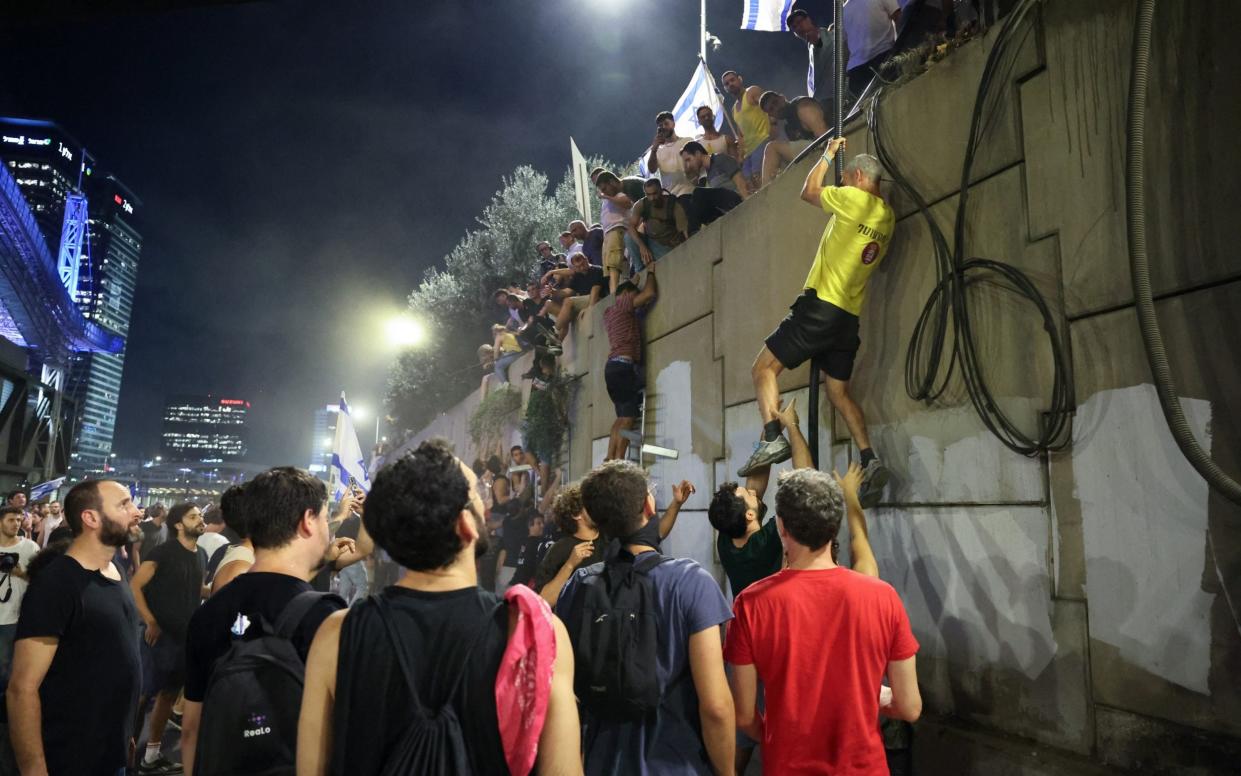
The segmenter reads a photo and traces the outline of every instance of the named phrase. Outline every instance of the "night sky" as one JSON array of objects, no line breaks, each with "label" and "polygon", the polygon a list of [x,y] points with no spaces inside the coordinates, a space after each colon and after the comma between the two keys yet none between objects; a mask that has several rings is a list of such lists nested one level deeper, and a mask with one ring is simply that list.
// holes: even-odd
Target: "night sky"
[{"label": "night sky", "polygon": [[[406,294],[457,242],[513,167],[527,162],[557,181],[567,165],[570,134],[585,153],[632,161],[649,144],[657,111],[671,108],[691,76],[697,55],[698,3],[694,0],[369,0],[346,2],[307,1],[232,5],[73,23],[28,25],[0,32],[0,114],[56,120],[142,199],[144,242],[114,449],[122,457],[157,453],[161,410],[167,393],[206,392],[252,401],[251,461],[267,465],[309,462],[312,412],[346,390],[354,404],[379,409],[391,356],[382,346],[381,320],[404,308]],[[740,31],[742,0],[708,0],[708,28],[724,45],[708,55],[714,74],[737,68],[747,81],[793,95],[804,93],[806,50],[791,34]]]}]

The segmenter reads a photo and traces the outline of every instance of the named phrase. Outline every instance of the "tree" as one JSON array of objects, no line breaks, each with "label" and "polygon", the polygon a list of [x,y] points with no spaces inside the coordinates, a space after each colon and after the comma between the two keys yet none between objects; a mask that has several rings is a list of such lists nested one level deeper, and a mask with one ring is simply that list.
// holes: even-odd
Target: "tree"
[{"label": "tree", "polygon": [[[525,284],[536,266],[536,244],[545,238],[559,251],[556,239],[569,222],[580,217],[576,209],[572,171],[568,170],[550,194],[547,176],[524,164],[502,179],[502,185],[477,219],[480,228],[469,231],[444,259],[443,269],[432,267],[408,297],[409,308],[427,325],[431,333],[428,346],[403,353],[394,363],[389,378],[387,403],[389,412],[405,429],[418,429],[473,391],[481,375],[474,353],[479,345],[490,341],[489,328],[498,311],[491,296],[496,289],[513,284]],[[619,168],[598,157],[587,159],[588,169],[598,165],[629,175],[633,168]],[[592,216],[599,214],[599,199],[591,188]]]}]

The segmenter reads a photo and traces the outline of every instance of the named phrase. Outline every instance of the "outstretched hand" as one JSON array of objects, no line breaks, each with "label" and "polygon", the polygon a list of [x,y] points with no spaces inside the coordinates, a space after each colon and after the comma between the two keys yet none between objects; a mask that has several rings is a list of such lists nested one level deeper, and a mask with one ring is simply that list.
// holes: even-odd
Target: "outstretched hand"
[{"label": "outstretched hand", "polygon": [[858,498],[858,493],[863,476],[863,471],[861,466],[856,462],[851,462],[843,478],[838,472],[833,471],[833,475],[840,486],[846,498],[847,502],[852,503],[856,502]]},{"label": "outstretched hand", "polygon": [[324,560],[325,564],[331,564],[338,560],[342,555],[355,553],[355,540],[348,538],[336,538],[329,545],[324,555]]},{"label": "outstretched hand", "polygon": [[796,411],[796,398],[794,397],[788,404],[780,408],[776,413],[776,417],[781,423],[784,428],[799,427],[799,417]]},{"label": "outstretched hand", "polygon": [[672,485],[672,494],[674,502],[679,506],[683,505],[696,490],[694,486],[686,479],[677,484]]}]

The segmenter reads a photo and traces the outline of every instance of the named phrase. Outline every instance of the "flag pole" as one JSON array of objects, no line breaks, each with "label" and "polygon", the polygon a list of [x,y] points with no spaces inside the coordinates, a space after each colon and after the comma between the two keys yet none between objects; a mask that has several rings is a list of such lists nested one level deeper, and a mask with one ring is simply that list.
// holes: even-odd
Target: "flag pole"
[{"label": "flag pole", "polygon": [[707,28],[706,25],[706,0],[700,0],[700,33],[699,37],[700,43],[700,58],[705,66],[706,60]]}]

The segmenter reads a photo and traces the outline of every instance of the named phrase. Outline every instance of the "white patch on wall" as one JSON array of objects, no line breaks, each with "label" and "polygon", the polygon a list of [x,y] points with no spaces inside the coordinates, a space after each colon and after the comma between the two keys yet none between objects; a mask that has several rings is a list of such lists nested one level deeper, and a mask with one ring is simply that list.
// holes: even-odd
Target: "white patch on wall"
[{"label": "white patch on wall", "polygon": [[[1215,596],[1201,590],[1208,514],[1208,487],[1179,450],[1164,419],[1155,388],[1148,384],[1098,392],[1077,409],[1072,460],[1077,499],[1080,503],[1087,570],[1090,638],[1116,647],[1122,657],[1141,668],[1187,689],[1209,695],[1210,639],[1209,611]],[[1194,436],[1209,450],[1210,403],[1204,400],[1181,399],[1181,405]]]},{"label": "white patch on wall", "polygon": [[711,467],[693,449],[692,369],[689,361],[675,361],[660,370],[656,376],[653,390],[648,397],[647,442],[679,451],[678,459],[648,458],[650,478],[654,487],[657,506],[662,511],[671,500],[671,487],[685,479],[695,486],[696,492],[686,503],[673,531],[663,543],[664,554],[692,558],[720,577],[714,558],[714,532],[705,513],[714,486]]},{"label": "white patch on wall", "polygon": [[607,455],[609,443],[609,437],[604,437],[592,440],[591,447],[591,466],[593,468],[601,464]]},{"label": "white patch on wall", "polygon": [[870,539],[884,579],[895,587],[906,607],[922,655],[941,657],[967,670],[1009,668],[1033,679],[1039,676],[1055,656],[1057,647],[1051,625],[1051,592],[1047,564],[1048,538],[1046,510],[1038,507],[957,507],[953,508],[875,509],[868,513]]}]

